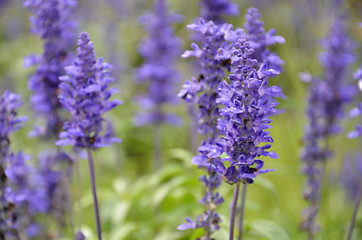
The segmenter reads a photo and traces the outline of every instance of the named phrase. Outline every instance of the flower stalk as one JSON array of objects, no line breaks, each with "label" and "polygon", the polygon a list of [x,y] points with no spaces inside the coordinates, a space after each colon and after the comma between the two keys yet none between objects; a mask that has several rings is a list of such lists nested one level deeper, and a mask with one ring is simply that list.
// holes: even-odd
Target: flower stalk
[{"label": "flower stalk", "polygon": [[99,210],[97,194],[96,187],[95,179],[95,175],[93,159],[91,151],[88,148],[87,153],[87,155],[89,168],[90,178],[92,194],[94,210],[96,223],[96,227],[98,240],[101,240],[102,238],[101,227],[101,223],[99,214]]},{"label": "flower stalk", "polygon": [[234,240],[234,232],[235,220],[237,208],[238,197],[239,195],[240,183],[237,183],[235,186],[234,191],[233,202],[232,200],[231,211],[230,221],[229,232],[229,240]]},{"label": "flower stalk", "polygon": [[243,221],[245,205],[246,195],[247,185],[245,184],[243,184],[241,196],[241,204],[239,220],[239,228],[238,226],[239,231],[238,240],[242,240],[243,232]]}]

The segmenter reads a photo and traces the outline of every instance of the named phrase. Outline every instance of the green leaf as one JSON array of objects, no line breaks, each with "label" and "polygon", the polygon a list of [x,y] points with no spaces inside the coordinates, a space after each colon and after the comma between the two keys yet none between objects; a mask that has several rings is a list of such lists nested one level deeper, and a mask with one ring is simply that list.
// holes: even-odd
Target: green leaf
[{"label": "green leaf", "polygon": [[152,205],[155,206],[156,206],[160,205],[165,198],[175,189],[176,189],[187,182],[188,180],[189,182],[188,176],[179,176],[159,187],[154,194],[152,201]]},{"label": "green leaf", "polygon": [[130,209],[131,204],[127,202],[119,202],[114,206],[114,210],[112,218],[114,224],[116,224],[122,222],[126,217]]},{"label": "green leaf", "polygon": [[191,165],[191,159],[196,155],[191,152],[187,150],[178,148],[176,148],[168,151],[169,154],[171,158],[177,159],[181,160],[184,164],[192,166]]},{"label": "green leaf", "polygon": [[274,222],[273,221],[263,220],[255,220],[257,221],[253,221],[250,225],[250,228],[257,233],[257,235],[261,236],[266,237],[271,240],[290,240],[290,238],[288,234],[284,229]]},{"label": "green leaf", "polygon": [[158,185],[159,183],[166,182],[166,181],[175,177],[179,175],[183,175],[184,173],[184,169],[181,165],[177,164],[171,164],[164,166],[162,169],[155,174],[150,177],[149,182],[152,185]]},{"label": "green leaf", "polygon": [[116,230],[112,231],[110,235],[110,240],[121,240],[126,239],[127,236],[133,231],[137,229],[137,228],[136,224],[132,223],[126,223],[128,224],[124,224],[116,228]]}]

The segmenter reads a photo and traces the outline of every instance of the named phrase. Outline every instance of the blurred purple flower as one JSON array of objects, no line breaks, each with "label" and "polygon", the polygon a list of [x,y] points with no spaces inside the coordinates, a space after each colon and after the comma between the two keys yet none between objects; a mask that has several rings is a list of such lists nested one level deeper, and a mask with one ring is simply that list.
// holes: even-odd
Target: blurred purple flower
[{"label": "blurred purple flower", "polygon": [[224,22],[222,18],[223,15],[228,15],[235,16],[239,14],[239,8],[237,4],[232,2],[229,0],[200,0],[201,8],[200,7],[201,14],[200,12],[201,17],[207,21],[212,21],[218,24]]},{"label": "blurred purple flower", "polygon": [[362,177],[362,159],[360,153],[357,153],[352,156],[351,155],[347,155],[344,159],[343,164],[341,175],[341,183],[343,190],[345,190],[346,195],[348,199],[352,202],[356,199],[356,195],[358,191],[357,191],[360,185]]},{"label": "blurred purple flower", "polygon": [[4,9],[5,9],[6,5],[11,1],[8,0],[0,0],[0,11]]},{"label": "blurred purple flower", "polygon": [[267,32],[265,32],[264,23],[260,20],[261,14],[259,13],[257,8],[249,8],[245,16],[246,22],[244,26],[246,30],[246,37],[250,43],[251,48],[253,48],[254,52],[252,56],[254,58],[261,64],[265,62],[268,66],[270,68],[278,71],[282,71],[282,66],[284,62],[276,53],[269,51],[268,47],[277,43],[285,43],[285,39],[281,36],[276,35],[276,29],[271,29]]},{"label": "blurred purple flower", "polygon": [[143,96],[138,96],[136,100],[138,104],[142,109],[135,118],[135,122],[138,126],[166,123],[176,125],[180,125],[180,120],[177,116],[165,112],[164,107],[170,104],[174,104],[178,101],[175,95],[175,84],[179,78],[179,74],[175,69],[173,65],[174,60],[178,55],[180,51],[180,39],[174,36],[174,33],[170,25],[175,22],[180,20],[180,15],[167,13],[167,8],[165,0],[154,0],[154,13],[149,13],[144,15],[139,18],[140,23],[143,25],[148,35],[141,41],[139,51],[140,55],[144,58],[144,62],[142,66],[136,70],[136,78],[139,83],[147,82],[148,88],[148,93]]},{"label": "blurred purple flower", "polygon": [[34,218],[39,214],[46,213],[49,207],[49,204],[46,191],[46,183],[27,162],[31,158],[25,155],[21,152],[10,155],[8,159],[8,166],[5,172],[9,180],[9,186],[5,196],[7,200],[15,205],[15,213],[16,217],[15,228],[19,230],[25,229],[26,233],[28,237],[33,237],[39,234],[39,227]]},{"label": "blurred purple flower", "polygon": [[300,227],[304,230],[308,231],[310,238],[320,229],[315,221],[319,208],[321,194],[322,174],[325,163],[334,153],[325,142],[332,136],[341,132],[342,128],[340,124],[340,120],[345,117],[344,106],[352,101],[356,92],[356,88],[352,86],[347,85],[346,76],[349,65],[354,61],[353,48],[353,44],[346,34],[341,19],[336,19],[327,36],[321,43],[325,50],[320,56],[320,60],[324,68],[324,74],[322,79],[315,78],[307,75],[303,75],[310,83],[307,112],[308,124],[305,130],[304,143],[304,147],[301,158],[304,165],[302,171],[307,177],[305,188],[303,194],[304,197],[311,205],[303,211],[303,218]]},{"label": "blurred purple flower", "polygon": [[[71,169],[72,160],[66,153],[59,151],[56,153],[44,153],[40,154],[37,161],[38,165],[36,169],[36,173],[38,177],[39,181],[44,182],[44,186],[46,193],[46,197],[48,202],[48,206],[47,213],[52,215],[61,230],[66,226],[66,214],[72,214],[66,212],[70,209],[69,206],[69,198],[68,200],[69,193],[67,188],[66,179],[71,179],[72,175]],[[59,168],[64,169],[61,172]]]},{"label": "blurred purple flower", "polygon": [[101,135],[103,128],[102,124],[104,120],[102,115],[122,103],[118,100],[109,100],[113,93],[117,92],[117,89],[107,89],[109,84],[115,80],[111,77],[111,72],[112,66],[103,62],[102,58],[96,60],[93,45],[87,33],[84,32],[79,35],[77,54],[73,64],[65,68],[67,75],[60,78],[62,82],[59,86],[61,90],[60,101],[64,108],[70,112],[71,116],[71,120],[64,123],[63,130],[60,134],[61,139],[56,142],[57,145],[71,145],[76,148],[97,149],[104,146],[108,146],[112,143],[117,142],[121,141],[107,134]]},{"label": "blurred purple flower", "polygon": [[5,233],[8,232],[11,222],[9,210],[9,201],[5,198],[6,190],[8,186],[7,179],[5,172],[7,163],[6,162],[10,155],[9,150],[10,142],[9,138],[9,134],[18,130],[26,119],[25,117],[17,117],[17,109],[21,104],[19,95],[11,93],[10,91],[6,90],[0,97],[0,177],[0,238],[5,239]]},{"label": "blurred purple flower", "polygon": [[0,164],[3,164],[8,154],[10,141],[8,137],[9,134],[16,131],[22,127],[22,123],[28,118],[24,117],[17,117],[17,108],[20,107],[21,103],[20,99],[20,95],[14,94],[7,90],[0,96]]},{"label": "blurred purple flower", "polygon": [[[350,138],[354,138],[362,136],[362,127],[361,125],[357,125],[356,127],[355,125],[355,130],[348,133],[348,137]],[[362,90],[362,63],[360,67],[354,74],[354,78],[358,80],[358,87],[361,92]],[[361,115],[362,113],[362,104],[360,101],[357,106],[351,110],[350,115],[351,117],[355,117]]]},{"label": "blurred purple flower", "polygon": [[70,63],[71,59],[71,54],[75,41],[75,35],[74,30],[76,23],[70,20],[70,16],[78,2],[74,0],[28,0],[24,2],[23,6],[31,11],[34,14],[30,18],[32,25],[31,33],[39,35],[39,37],[43,42],[43,53],[39,56],[31,55],[25,59],[24,66],[28,67],[32,65],[36,65],[36,70],[34,74],[30,75],[28,83],[28,87],[33,93],[31,101],[36,114],[42,116],[46,121],[45,127],[36,127],[30,134],[30,136],[45,135],[58,135],[64,120],[60,116],[61,105],[58,100],[59,90],[59,77],[64,74],[64,67]]},{"label": "blurred purple flower", "polygon": [[77,231],[76,235],[75,236],[75,240],[86,240],[85,236],[84,235],[81,231]]}]

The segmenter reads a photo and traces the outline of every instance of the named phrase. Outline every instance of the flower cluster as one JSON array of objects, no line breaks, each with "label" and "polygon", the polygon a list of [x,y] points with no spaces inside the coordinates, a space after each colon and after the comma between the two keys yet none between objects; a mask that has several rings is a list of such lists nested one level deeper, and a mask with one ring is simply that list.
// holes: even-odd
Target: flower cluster
[{"label": "flower cluster", "polygon": [[329,88],[326,92],[324,102],[324,113],[323,113],[326,123],[325,129],[324,131],[326,135],[332,135],[340,132],[341,128],[339,124],[339,120],[345,117],[344,110],[344,106],[352,101],[356,93],[356,88],[348,84],[347,78],[347,74],[350,64],[354,62],[355,58],[353,47],[354,45],[347,35],[343,23],[340,19],[336,19],[330,30],[330,31],[326,38],[322,41],[322,45],[325,50],[320,56],[320,61],[324,69],[323,79]]},{"label": "flower cluster", "polygon": [[[245,39],[239,39],[235,44],[235,51],[234,53],[237,57],[231,62],[235,68],[229,76],[230,84],[225,81],[219,84],[219,97],[216,101],[225,107],[219,111],[221,116],[218,120],[217,127],[221,134],[215,141],[214,145],[208,146],[208,157],[216,159],[220,157],[222,153],[226,153],[227,157],[223,158],[215,167],[215,171],[224,176],[225,180],[231,184],[242,182],[248,184],[252,183],[254,178],[259,174],[271,171],[263,169],[264,162],[258,157],[263,156],[268,156],[274,159],[278,157],[276,153],[265,151],[272,146],[268,144],[261,146],[259,145],[263,143],[272,143],[273,139],[266,130],[270,127],[271,120],[268,118],[277,112],[275,108],[278,104],[273,98],[282,96],[282,92],[280,88],[276,86],[269,87],[268,79],[280,73],[272,69],[268,69],[265,63],[257,70],[257,60],[252,58],[253,50]],[[225,162],[229,162],[229,166],[225,167]]]},{"label": "flower cluster", "polygon": [[218,193],[214,193],[215,189],[220,186],[221,182],[221,178],[218,174],[214,172],[210,172],[209,176],[203,175],[198,179],[203,182],[207,189],[206,195],[202,198],[199,202],[207,207],[203,215],[196,217],[195,221],[191,220],[190,218],[186,218],[187,223],[179,225],[177,229],[180,230],[203,228],[208,238],[205,239],[210,239],[211,234],[215,232],[215,231],[219,229],[219,223],[221,222],[221,218],[219,214],[215,211],[216,207],[224,202],[224,200]]},{"label": "flower cluster", "polygon": [[306,230],[312,237],[318,230],[318,225],[314,222],[318,212],[321,193],[322,175],[324,162],[334,154],[328,145],[328,139],[332,136],[341,132],[341,127],[339,122],[344,116],[344,105],[352,101],[356,91],[355,88],[346,84],[346,74],[349,64],[353,62],[354,58],[352,50],[353,45],[345,33],[343,25],[340,20],[336,20],[333,25],[328,36],[321,42],[326,51],[322,53],[320,59],[325,71],[322,79],[312,77],[308,75],[303,75],[304,81],[310,82],[307,113],[309,123],[306,127],[304,139],[305,145],[301,158],[304,165],[302,171],[307,177],[305,188],[303,194],[304,197],[311,205],[303,211],[303,219],[301,223],[301,229]]},{"label": "flower cluster", "polygon": [[284,62],[276,53],[272,52],[268,49],[268,46],[273,45],[277,43],[285,43],[285,39],[281,36],[276,35],[276,29],[271,29],[265,33],[264,24],[260,19],[261,15],[256,8],[249,8],[245,16],[246,22],[244,26],[246,30],[246,37],[250,43],[250,45],[254,50],[252,57],[256,59],[260,64],[266,62],[270,68],[280,71],[282,70],[282,66]]},{"label": "flower cluster", "polygon": [[311,205],[305,209],[302,214],[303,215],[303,219],[299,228],[306,230],[312,234],[318,231],[319,227],[314,220],[318,212],[318,204],[320,200],[322,177],[322,173],[321,166],[323,159],[327,159],[332,153],[325,146],[321,145],[321,139],[323,139],[323,135],[324,123],[320,116],[324,109],[323,105],[320,104],[324,101],[324,96],[328,91],[327,84],[319,79],[314,78],[310,80],[309,94],[307,102],[308,108],[306,112],[308,119],[308,125],[306,126],[304,140],[304,149],[301,158],[304,165],[302,171],[303,173],[307,175],[307,179],[303,193],[303,196]]},{"label": "flower cluster", "polygon": [[17,109],[21,104],[19,95],[11,93],[10,91],[6,90],[0,97],[0,163],[2,164],[8,155],[10,141],[8,137],[10,133],[17,131],[21,127],[23,122],[26,121],[26,117],[17,117]]},{"label": "flower cluster", "polygon": [[238,15],[239,12],[237,4],[232,2],[229,0],[201,0],[201,14],[200,12],[201,17],[207,21],[212,21],[216,23],[218,23],[223,22],[222,17],[222,15],[229,15],[233,16]]},{"label": "flower cluster", "polygon": [[216,126],[219,115],[219,108],[216,100],[218,97],[218,87],[220,83],[225,76],[225,71],[229,70],[231,61],[228,55],[230,46],[228,41],[233,40],[238,32],[232,30],[232,24],[215,25],[212,21],[206,22],[201,18],[199,23],[188,25],[188,28],[195,31],[203,36],[203,44],[201,49],[196,43],[192,43],[193,51],[188,50],[181,56],[185,58],[191,56],[200,58],[201,72],[197,79],[195,78],[185,83],[182,90],[179,92],[178,96],[198,106],[198,131],[205,136],[198,150],[199,154],[193,158],[192,163],[201,167],[206,167],[208,172],[208,176],[202,176],[200,179],[207,188],[206,195],[200,201],[201,204],[205,205],[207,209],[203,215],[196,218],[195,222],[188,218],[186,224],[181,224],[177,229],[184,230],[188,228],[204,228],[206,235],[206,239],[209,239],[211,234],[218,229],[221,218],[215,211],[216,207],[224,201],[215,190],[221,183],[221,178],[212,168],[214,160],[207,157],[207,153],[204,148],[213,143],[218,134]]},{"label": "flower cluster", "polygon": [[[358,80],[358,86],[360,91],[362,91],[362,63],[360,67],[354,74],[354,78]],[[362,126],[357,126],[359,125],[355,126],[355,130],[350,132],[349,131],[348,137],[350,138],[354,138],[362,136]],[[362,102],[358,103],[357,107],[353,108],[350,113],[351,118],[352,117],[355,117],[362,114]]]},{"label": "flower cluster", "polygon": [[10,142],[9,138],[9,134],[18,130],[26,119],[25,117],[17,117],[17,109],[21,104],[19,95],[14,94],[9,91],[5,91],[0,97],[0,177],[0,239],[5,239],[5,233],[8,231],[12,221],[8,221],[10,216],[9,211],[9,202],[5,197],[7,186],[8,186],[6,174],[5,175],[7,160],[11,154],[9,151]]},{"label": "flower cluster", "polygon": [[180,119],[175,115],[165,112],[164,107],[170,104],[175,104],[177,101],[174,90],[175,84],[178,79],[178,74],[173,66],[173,62],[180,52],[180,39],[174,36],[173,30],[170,25],[174,22],[179,20],[181,16],[174,14],[168,14],[165,0],[155,0],[154,5],[154,9],[155,13],[151,13],[141,16],[139,20],[149,35],[141,41],[140,45],[139,52],[144,59],[144,63],[136,72],[136,77],[139,83],[147,82],[148,86],[148,91],[147,95],[137,97],[137,101],[142,110],[136,117],[135,121],[137,125],[148,125],[166,123],[177,125],[180,123]]},{"label": "flower cluster", "polygon": [[37,236],[40,231],[40,226],[36,223],[35,218],[38,214],[45,213],[49,208],[49,203],[46,190],[46,181],[40,177],[32,167],[27,163],[30,157],[25,155],[21,152],[15,154],[11,154],[8,159],[8,166],[5,172],[9,180],[10,187],[7,189],[6,196],[7,200],[15,205],[15,210],[16,222],[14,227],[20,231],[24,229],[27,236],[31,238]]},{"label": "flower cluster", "polygon": [[97,61],[96,59],[93,45],[87,33],[84,32],[79,35],[77,54],[73,64],[65,68],[67,75],[60,78],[62,82],[59,86],[62,92],[59,98],[64,108],[68,110],[72,115],[71,120],[64,123],[63,130],[60,134],[61,139],[56,142],[57,145],[71,145],[76,148],[80,148],[97,149],[104,146],[107,146],[114,142],[119,142],[120,140],[112,137],[110,133],[101,136],[103,119],[101,115],[122,103],[118,100],[109,100],[112,94],[118,91],[115,88],[107,89],[109,84],[115,80],[111,77],[111,65],[104,63],[100,57]]},{"label": "flower cluster", "polygon": [[51,135],[56,136],[59,132],[63,123],[60,112],[61,106],[58,99],[59,89],[59,77],[64,74],[64,67],[70,63],[72,49],[75,42],[75,37],[73,29],[75,28],[75,22],[70,20],[70,16],[77,4],[75,0],[26,0],[23,6],[28,9],[34,14],[30,19],[33,26],[31,32],[38,35],[43,41],[43,53],[39,56],[31,55],[25,59],[25,66],[37,65],[36,72],[29,77],[28,86],[33,93],[31,101],[36,113],[46,119],[45,127],[36,127],[31,133],[31,135]]},{"label": "flower cluster", "polygon": [[200,75],[196,78],[192,78],[192,80],[185,83],[182,90],[179,92],[178,96],[185,99],[188,102],[193,102],[197,104],[199,108],[199,124],[198,131],[202,134],[214,138],[217,134],[216,124],[219,113],[218,104],[216,100],[218,96],[218,87],[220,83],[225,76],[225,71],[230,69],[231,63],[229,41],[233,41],[240,32],[232,30],[232,25],[229,24],[217,25],[210,21],[206,22],[201,18],[198,24],[189,24],[187,28],[202,34],[204,37],[202,49],[195,43],[192,44],[193,51],[188,50],[181,56],[184,58],[191,57],[196,57],[200,59],[201,71]]}]

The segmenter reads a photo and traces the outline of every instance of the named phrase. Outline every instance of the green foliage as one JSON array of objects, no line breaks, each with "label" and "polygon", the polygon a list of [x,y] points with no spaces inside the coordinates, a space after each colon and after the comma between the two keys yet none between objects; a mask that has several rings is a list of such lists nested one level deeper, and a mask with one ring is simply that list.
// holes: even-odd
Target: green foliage
[{"label": "green foliage", "polygon": [[273,221],[261,220],[257,220],[259,221],[253,221],[250,225],[250,229],[251,233],[249,234],[262,237],[261,239],[278,240],[288,240],[292,239],[290,238],[285,230]]}]

